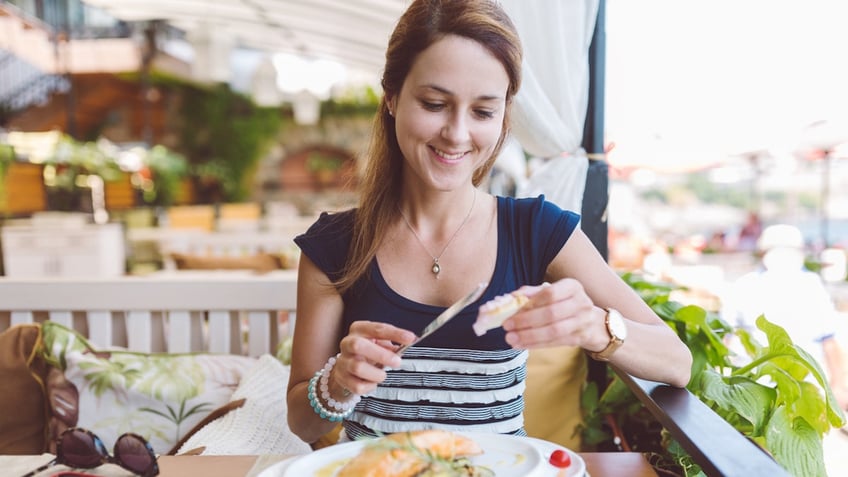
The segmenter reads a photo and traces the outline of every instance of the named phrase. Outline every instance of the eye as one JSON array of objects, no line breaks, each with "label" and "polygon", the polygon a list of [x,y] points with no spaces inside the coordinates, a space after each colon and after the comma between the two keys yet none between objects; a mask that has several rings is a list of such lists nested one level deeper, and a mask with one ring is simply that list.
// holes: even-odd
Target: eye
[{"label": "eye", "polygon": [[474,112],[480,119],[491,119],[495,116],[495,112],[493,110],[481,109],[475,109]]},{"label": "eye", "polygon": [[437,112],[443,110],[445,106],[443,103],[437,103],[425,101],[421,101],[422,107],[427,110],[430,111]]}]

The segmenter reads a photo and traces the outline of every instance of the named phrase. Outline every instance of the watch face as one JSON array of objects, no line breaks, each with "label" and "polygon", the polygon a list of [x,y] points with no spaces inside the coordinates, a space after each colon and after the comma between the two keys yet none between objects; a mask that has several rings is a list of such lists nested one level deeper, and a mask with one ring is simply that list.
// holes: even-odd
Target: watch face
[{"label": "watch face", "polygon": [[611,309],[609,311],[609,320],[608,318],[609,328],[610,332],[617,338],[623,340],[627,337],[627,328],[623,318],[621,314],[615,310]]}]

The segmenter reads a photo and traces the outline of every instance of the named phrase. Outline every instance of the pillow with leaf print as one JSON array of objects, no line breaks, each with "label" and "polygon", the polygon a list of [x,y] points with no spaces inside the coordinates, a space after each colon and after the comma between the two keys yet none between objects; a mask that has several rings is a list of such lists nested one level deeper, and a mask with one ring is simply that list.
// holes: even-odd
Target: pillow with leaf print
[{"label": "pillow with leaf print", "polygon": [[234,355],[195,353],[178,354],[160,353],[140,353],[117,349],[98,350],[78,333],[57,323],[47,321],[42,324],[45,359],[51,366],[47,379],[47,394],[50,408],[49,435],[52,440],[68,427],[79,426],[90,430],[101,438],[108,449],[112,449],[115,441],[124,432],[134,432],[148,440],[157,454],[166,454],[209,413],[227,403],[245,373],[256,362],[255,358]]}]

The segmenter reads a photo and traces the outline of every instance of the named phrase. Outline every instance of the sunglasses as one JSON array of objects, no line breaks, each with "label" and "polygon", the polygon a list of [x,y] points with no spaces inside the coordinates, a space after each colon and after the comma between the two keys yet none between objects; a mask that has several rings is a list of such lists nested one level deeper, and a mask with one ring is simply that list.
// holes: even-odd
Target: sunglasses
[{"label": "sunglasses", "polygon": [[56,453],[56,458],[44,465],[21,477],[32,477],[54,465],[64,465],[74,468],[91,469],[107,463],[115,464],[136,474],[140,477],[152,477],[159,474],[157,459],[152,447],[145,439],[135,433],[125,433],[116,440],[113,451],[114,456],[110,455],[101,439],[89,430],[78,428],[69,428],[63,432],[57,440]]}]

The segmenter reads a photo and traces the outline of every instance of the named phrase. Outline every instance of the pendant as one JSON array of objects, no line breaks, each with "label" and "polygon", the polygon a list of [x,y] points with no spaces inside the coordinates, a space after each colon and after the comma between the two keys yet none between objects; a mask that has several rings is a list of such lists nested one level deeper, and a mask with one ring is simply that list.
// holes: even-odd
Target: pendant
[{"label": "pendant", "polygon": [[434,259],[433,265],[431,270],[436,276],[437,279],[439,274],[440,273],[441,269],[437,259]]}]

